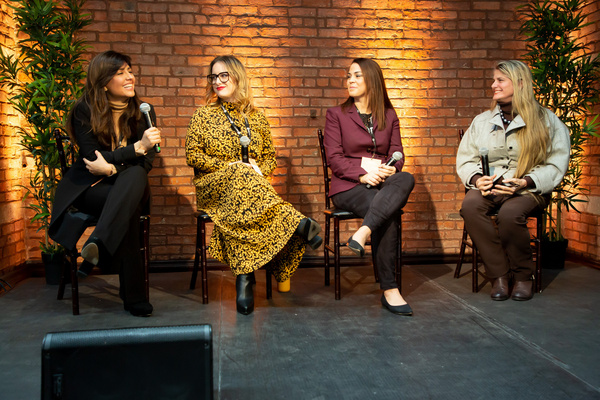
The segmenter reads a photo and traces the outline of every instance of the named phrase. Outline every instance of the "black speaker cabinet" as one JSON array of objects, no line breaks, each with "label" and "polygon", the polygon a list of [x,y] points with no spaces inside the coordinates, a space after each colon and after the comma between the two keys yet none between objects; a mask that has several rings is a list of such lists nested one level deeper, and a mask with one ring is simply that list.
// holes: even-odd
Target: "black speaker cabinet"
[{"label": "black speaker cabinet", "polygon": [[150,327],[49,333],[44,336],[42,352],[42,400],[103,400],[107,399],[182,400],[213,399],[212,330],[210,325]]}]

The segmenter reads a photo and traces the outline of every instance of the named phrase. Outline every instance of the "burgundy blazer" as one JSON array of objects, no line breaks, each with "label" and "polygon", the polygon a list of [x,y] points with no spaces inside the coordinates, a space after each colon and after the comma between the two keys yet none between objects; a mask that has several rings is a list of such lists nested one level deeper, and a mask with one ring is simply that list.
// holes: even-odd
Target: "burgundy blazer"
[{"label": "burgundy blazer", "polygon": [[[359,184],[359,176],[367,173],[361,166],[362,157],[373,157],[373,143],[369,134],[355,107],[350,107],[345,113],[341,109],[341,105],[327,110],[324,137],[324,144],[332,173],[332,177],[329,196],[352,189]],[[394,109],[386,109],[386,130],[379,130],[377,122],[374,122],[374,127],[376,142],[376,152],[375,157],[385,163],[395,151],[401,151],[403,158],[395,164],[396,170],[401,171],[404,164],[404,156],[399,127],[399,121]]]}]

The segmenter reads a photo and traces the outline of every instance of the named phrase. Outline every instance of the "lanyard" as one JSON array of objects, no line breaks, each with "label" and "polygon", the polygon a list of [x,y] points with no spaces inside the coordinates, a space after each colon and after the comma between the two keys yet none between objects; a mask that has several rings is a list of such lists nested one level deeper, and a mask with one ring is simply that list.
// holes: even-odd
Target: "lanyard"
[{"label": "lanyard", "polygon": [[[374,128],[373,124],[372,115],[366,120],[361,117],[361,121],[362,120],[371,138],[373,145],[373,155],[375,155],[377,146],[376,139],[374,133]],[[360,118],[361,114],[356,106],[355,107]]]},{"label": "lanyard", "polygon": [[[235,123],[233,119],[227,110],[222,104],[221,107],[227,118],[230,123],[233,130],[240,138],[243,136],[240,129]],[[245,117],[244,116],[245,124],[246,128],[248,135],[247,135],[250,140],[251,137],[251,131],[249,123],[247,118]]]}]

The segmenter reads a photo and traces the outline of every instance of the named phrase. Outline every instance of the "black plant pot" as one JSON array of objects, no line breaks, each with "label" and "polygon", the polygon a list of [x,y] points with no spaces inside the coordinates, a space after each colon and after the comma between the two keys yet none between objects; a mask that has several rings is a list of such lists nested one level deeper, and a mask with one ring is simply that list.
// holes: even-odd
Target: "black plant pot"
[{"label": "black plant pot", "polygon": [[46,283],[49,285],[58,285],[60,282],[60,278],[62,271],[64,263],[64,253],[60,252],[61,253],[42,253],[42,260],[44,264],[45,269],[45,273]]},{"label": "black plant pot", "polygon": [[563,269],[565,264],[566,255],[566,251],[568,246],[568,240],[554,241],[543,240],[541,242],[541,252],[542,256],[541,260],[542,268],[549,269]]}]

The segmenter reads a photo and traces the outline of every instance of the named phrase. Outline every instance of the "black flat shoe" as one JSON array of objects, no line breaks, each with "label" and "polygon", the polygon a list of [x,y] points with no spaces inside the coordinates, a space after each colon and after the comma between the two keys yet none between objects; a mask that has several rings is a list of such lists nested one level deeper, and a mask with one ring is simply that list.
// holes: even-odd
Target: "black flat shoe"
[{"label": "black flat shoe", "polygon": [[318,249],[322,244],[323,243],[323,239],[319,236],[318,235],[308,242],[308,245],[314,250]]},{"label": "black flat shoe", "polygon": [[356,241],[351,237],[348,241],[346,246],[356,254],[362,257],[365,255],[365,251],[363,246],[362,246]]},{"label": "black flat shoe", "polygon": [[391,312],[398,315],[405,316],[412,316],[413,312],[411,308],[408,304],[409,303],[399,306],[393,306],[389,304],[384,294],[382,294],[381,301],[382,305],[386,308]]},{"label": "black flat shoe", "polygon": [[99,261],[101,244],[102,243],[100,239],[96,237],[90,237],[86,242],[82,249],[81,254],[82,258],[88,262],[93,265],[98,265]]},{"label": "black flat shoe", "polygon": [[310,218],[303,218],[300,222],[296,230],[296,233],[306,240],[309,244],[318,234],[321,230],[321,226],[314,220]]},{"label": "black flat shoe", "polygon": [[84,260],[79,267],[78,272],[77,270],[77,275],[79,279],[83,279],[88,277],[94,267],[94,265],[88,261]]},{"label": "black flat shoe", "polygon": [[144,301],[145,302],[141,302],[130,304],[124,303],[124,310],[131,312],[129,313],[134,316],[144,317],[148,317],[152,315],[153,310],[153,306],[148,302]]},{"label": "black flat shoe", "polygon": [[244,315],[248,315],[252,313],[254,308],[254,304],[252,283],[251,274],[242,274],[237,276],[236,281],[236,304],[238,312]]}]

